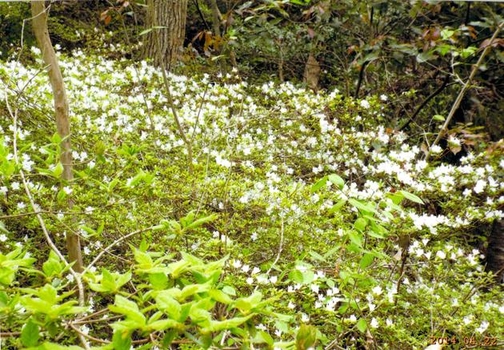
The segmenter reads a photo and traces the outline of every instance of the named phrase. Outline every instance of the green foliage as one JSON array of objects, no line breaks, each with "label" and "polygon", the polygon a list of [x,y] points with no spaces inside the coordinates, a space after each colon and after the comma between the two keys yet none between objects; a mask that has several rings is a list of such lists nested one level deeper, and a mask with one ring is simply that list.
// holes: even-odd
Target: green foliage
[{"label": "green foliage", "polygon": [[[3,330],[20,335],[3,341],[2,346],[33,348],[66,348],[87,342],[94,347],[128,349],[141,341],[162,348],[182,343],[194,348],[242,347],[247,348],[320,349],[332,344],[353,349],[374,343],[385,348],[424,348],[430,337],[447,333],[495,336],[502,328],[502,297],[481,263],[481,252],[467,240],[473,227],[500,219],[503,189],[499,181],[503,174],[500,144],[489,145],[474,137],[474,152],[455,165],[423,160],[423,151],[403,133],[391,131],[379,124],[387,119],[390,111],[386,97],[372,95],[354,100],[336,90],[314,94],[290,83],[249,84],[233,76],[223,78],[170,76],[170,86],[182,124],[194,146],[194,172],[189,175],[184,146],[162,93],[160,72],[142,61],[137,66],[75,51],[72,57],[60,56],[72,105],[72,139],[75,173],[73,184],[61,184],[57,175],[60,170],[58,138],[42,116],[53,107],[46,81],[35,68],[7,63],[0,66],[6,97],[19,112],[14,135],[13,117],[0,119],[0,199],[3,225],[0,234],[0,319]],[[41,215],[47,230],[62,251],[63,232],[75,231],[81,236],[86,269],[82,277],[85,305],[79,305],[76,285],[67,265],[46,246],[35,212]],[[35,205],[27,197],[20,171],[22,170]],[[64,196],[72,196],[73,208],[64,207]],[[14,84],[26,85],[20,100]],[[457,150],[457,133],[450,140],[452,150]],[[484,235],[473,233],[474,240],[484,241]],[[35,101],[39,112],[30,118]]]}]

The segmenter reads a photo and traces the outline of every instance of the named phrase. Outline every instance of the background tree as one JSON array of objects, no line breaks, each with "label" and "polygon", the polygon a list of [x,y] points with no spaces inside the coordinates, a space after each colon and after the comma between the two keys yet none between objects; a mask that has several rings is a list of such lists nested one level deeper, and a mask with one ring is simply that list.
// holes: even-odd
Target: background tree
[{"label": "background tree", "polygon": [[188,0],[147,0],[148,7],[147,11],[146,26],[149,30],[145,44],[144,56],[153,59],[155,65],[165,65],[166,68],[170,68],[177,60],[180,54],[184,42]]},{"label": "background tree", "polygon": [[[50,39],[47,23],[47,14],[44,2],[36,1],[32,1],[31,8],[33,19],[33,28],[37,42],[41,50],[44,62],[48,68],[48,72],[53,94],[57,131],[62,140],[60,145],[61,149],[60,157],[60,161],[63,167],[62,178],[64,185],[71,183],[73,179],[72,156],[70,133],[69,108],[67,95],[62,75],[57,58]],[[83,267],[79,236],[68,230],[66,238],[69,261],[75,263],[74,270],[78,271],[82,271]],[[73,205],[71,198],[67,203],[70,210]]]}]

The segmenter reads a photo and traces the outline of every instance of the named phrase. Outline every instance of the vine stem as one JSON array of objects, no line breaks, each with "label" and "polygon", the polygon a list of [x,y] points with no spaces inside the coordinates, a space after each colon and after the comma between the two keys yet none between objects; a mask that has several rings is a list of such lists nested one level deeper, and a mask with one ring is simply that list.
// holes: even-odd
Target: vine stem
[{"label": "vine stem", "polygon": [[[485,57],[491,49],[493,43],[504,25],[504,20],[498,26],[492,36],[488,44],[484,49],[477,62],[473,67],[469,77],[464,84],[455,101],[437,137],[433,143],[431,144],[430,148],[431,150],[433,146],[437,145],[445,134],[449,124],[455,113],[459,107],[461,102],[470,86],[471,82],[482,64]],[[430,150],[426,157],[426,160],[429,160],[430,154]]]}]

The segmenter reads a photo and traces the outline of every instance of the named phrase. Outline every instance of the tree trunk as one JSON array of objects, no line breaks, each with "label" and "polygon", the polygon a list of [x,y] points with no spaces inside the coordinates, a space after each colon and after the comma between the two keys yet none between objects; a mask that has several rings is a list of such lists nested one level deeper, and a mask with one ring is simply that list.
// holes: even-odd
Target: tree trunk
[{"label": "tree trunk", "polygon": [[164,66],[168,71],[176,63],[181,53],[185,36],[185,32],[188,0],[147,0],[148,7],[146,24],[148,29],[152,29],[148,34],[145,42],[144,57],[151,58],[156,66]]},{"label": "tree trunk", "polygon": [[495,221],[492,227],[492,230],[488,242],[488,246],[486,254],[486,264],[487,262],[486,270],[494,273],[498,283],[504,283],[504,219],[500,219]]},{"label": "tree trunk", "polygon": [[[59,64],[49,36],[47,21],[47,15],[44,1],[31,1],[31,10],[33,18],[33,28],[36,39],[42,53],[44,62],[48,67],[48,74],[53,93],[57,131],[62,140],[60,145],[61,149],[60,160],[63,166],[62,179],[65,185],[70,185],[73,179],[72,158],[70,135],[69,107],[65,88]],[[73,270],[80,272],[83,270],[83,264],[79,237],[72,232],[67,232],[66,240],[69,262],[74,263]],[[69,198],[68,206],[70,210],[73,206],[73,202]]]}]

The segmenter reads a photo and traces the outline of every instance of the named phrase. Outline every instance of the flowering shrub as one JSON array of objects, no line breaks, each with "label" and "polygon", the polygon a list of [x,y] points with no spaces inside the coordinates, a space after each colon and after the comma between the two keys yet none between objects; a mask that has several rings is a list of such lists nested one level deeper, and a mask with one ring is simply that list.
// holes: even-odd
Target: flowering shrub
[{"label": "flowering shrub", "polygon": [[[473,227],[501,219],[504,187],[502,149],[469,153],[456,165],[443,163],[440,158],[424,162],[422,147],[409,142],[408,135],[387,130],[387,95],[352,100],[335,90],[316,95],[291,84],[250,85],[236,76],[169,76],[170,90],[181,125],[193,149],[192,168],[188,165],[187,148],[173,120],[173,112],[162,87],[162,74],[145,62],[111,61],[77,52],[60,59],[71,105],[73,157],[75,162],[75,182],[60,184],[59,138],[53,133],[51,93],[45,76],[33,67],[25,67],[13,61],[0,65],[2,112],[0,123],[0,198],[2,205],[0,243],[0,301],[2,330],[14,337],[1,340],[8,346],[36,347],[43,343],[123,348],[189,343],[198,348],[257,345],[277,348],[342,347],[423,348],[433,338],[453,336],[459,341],[498,336],[503,328],[504,300],[482,265],[484,236],[471,234]],[[82,239],[86,270],[82,277],[88,297],[79,307],[74,291],[75,281],[68,268],[44,243],[36,213],[41,214],[48,231],[61,243],[66,232],[78,232]],[[73,209],[66,208],[67,198],[73,198]],[[452,135],[449,141],[452,145],[462,142]]]}]

